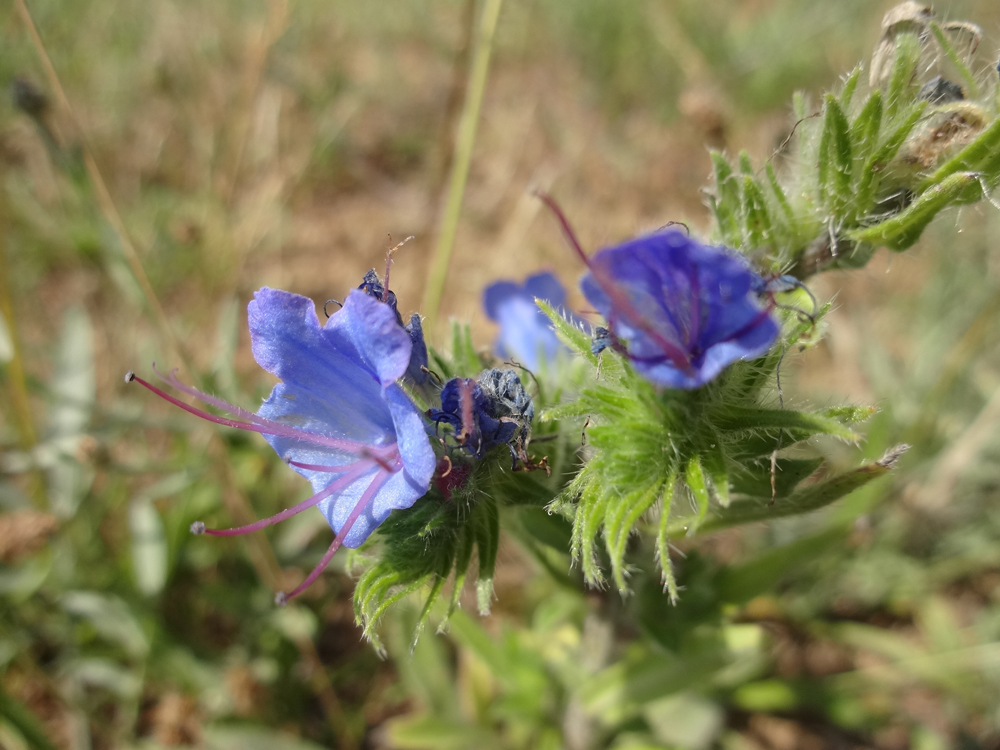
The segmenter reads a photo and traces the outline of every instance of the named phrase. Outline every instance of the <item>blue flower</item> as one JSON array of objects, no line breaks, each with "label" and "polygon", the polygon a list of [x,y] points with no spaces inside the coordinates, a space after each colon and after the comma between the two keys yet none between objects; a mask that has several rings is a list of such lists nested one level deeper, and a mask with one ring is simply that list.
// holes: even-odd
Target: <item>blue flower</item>
[{"label": "blue flower", "polygon": [[261,433],[278,454],[313,485],[314,496],[270,518],[237,529],[209,530],[199,523],[192,525],[192,532],[225,535],[248,533],[278,522],[317,505],[337,535],[321,562],[295,591],[277,596],[279,603],[301,592],[317,578],[341,545],[356,549],[394,509],[410,508],[427,491],[436,465],[423,417],[396,381],[405,374],[413,350],[409,333],[399,325],[394,309],[361,291],[352,291],[342,307],[321,327],[310,299],[288,292],[262,288],[247,308],[253,352],[258,364],[281,379],[256,415],[180,383],[173,373],[163,379],[176,388],[240,419],[223,418],[188,405],[131,373],[126,376],[182,408],[212,422]]},{"label": "blue flower", "polygon": [[722,249],[703,246],[679,230],[667,230],[600,251],[587,261],[590,270],[580,283],[587,300],[607,319],[612,341],[622,348],[640,373],[653,382],[670,388],[693,389],[712,381],[727,365],[740,359],[758,356],[767,351],[779,333],[779,325],[758,301],[755,292],[761,289],[761,279],[745,261]]},{"label": "blue flower", "polygon": [[[428,352],[423,335],[421,317],[416,313],[412,314],[409,323],[404,325],[397,306],[397,298],[394,292],[386,288],[374,269],[369,269],[358,288],[367,295],[383,302],[392,310],[399,325],[405,329],[410,338],[412,346],[410,360],[405,374],[410,380],[418,385],[424,385],[428,380]],[[386,273],[386,284],[388,280],[388,267]]]},{"label": "blue flower", "polygon": [[535,303],[536,298],[546,301],[555,309],[564,308],[566,295],[563,287],[552,273],[543,272],[527,278],[523,284],[505,280],[494,283],[485,290],[483,298],[484,306],[489,319],[499,324],[500,330],[495,349],[499,357],[513,357],[530,370],[536,371],[545,363],[553,361],[564,347],[555,334],[551,322]]},{"label": "blue flower", "polygon": [[451,425],[456,441],[477,458],[482,459],[490,449],[500,445],[507,445],[514,460],[520,459],[527,464],[528,460],[525,452],[534,412],[533,402],[514,370],[493,368],[482,372],[477,380],[466,378],[453,378],[444,385],[441,395],[441,409],[430,409],[426,415],[437,424],[444,423]]}]

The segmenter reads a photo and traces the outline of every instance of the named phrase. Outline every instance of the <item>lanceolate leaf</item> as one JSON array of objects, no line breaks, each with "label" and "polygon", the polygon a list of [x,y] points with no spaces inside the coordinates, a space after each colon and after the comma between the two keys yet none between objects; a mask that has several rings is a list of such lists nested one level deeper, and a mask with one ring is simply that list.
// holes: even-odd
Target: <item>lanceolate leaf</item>
[{"label": "lanceolate leaf", "polygon": [[807,513],[824,507],[864,485],[888,473],[908,446],[901,445],[893,449],[877,462],[867,464],[854,470],[822,481],[797,491],[786,497],[773,500],[769,497],[735,500],[728,508],[715,509],[699,528],[699,532],[707,532],[737,525]]},{"label": "lanceolate leaf", "polygon": [[712,414],[711,421],[720,430],[734,432],[779,429],[793,430],[811,435],[820,434],[828,434],[852,442],[860,441],[860,436],[846,427],[838,420],[827,416],[782,409],[759,409],[731,406]]}]

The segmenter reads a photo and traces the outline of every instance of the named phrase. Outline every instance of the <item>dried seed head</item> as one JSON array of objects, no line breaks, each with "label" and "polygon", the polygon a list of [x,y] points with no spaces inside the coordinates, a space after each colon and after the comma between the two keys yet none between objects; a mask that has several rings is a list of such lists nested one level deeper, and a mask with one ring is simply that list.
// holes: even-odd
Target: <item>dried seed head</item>
[{"label": "dried seed head", "polygon": [[914,2],[905,2],[897,5],[887,12],[882,21],[881,35],[873,53],[869,83],[872,88],[879,88],[889,79],[895,59],[896,40],[899,35],[905,33],[914,34],[922,39],[926,38],[929,23],[935,17],[931,7]]}]

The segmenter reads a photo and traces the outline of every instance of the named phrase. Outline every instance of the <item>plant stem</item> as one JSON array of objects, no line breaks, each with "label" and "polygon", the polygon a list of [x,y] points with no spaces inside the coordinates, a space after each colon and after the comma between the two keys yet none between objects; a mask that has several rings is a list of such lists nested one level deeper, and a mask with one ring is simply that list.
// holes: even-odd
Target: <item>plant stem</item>
[{"label": "plant stem", "polygon": [[432,261],[422,307],[422,311],[426,318],[425,328],[432,331],[436,322],[457,230],[458,221],[464,196],[487,78],[495,33],[503,0],[487,0],[480,22],[478,39],[457,137],[446,201],[439,228],[438,240]]}]

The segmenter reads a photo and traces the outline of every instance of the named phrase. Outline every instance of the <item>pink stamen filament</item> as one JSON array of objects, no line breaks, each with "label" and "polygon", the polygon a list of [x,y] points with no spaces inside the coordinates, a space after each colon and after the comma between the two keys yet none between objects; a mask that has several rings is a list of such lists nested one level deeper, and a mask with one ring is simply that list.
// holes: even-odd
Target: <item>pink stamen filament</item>
[{"label": "pink stamen filament", "polygon": [[376,465],[372,461],[366,459],[336,468],[345,474],[334,480],[324,489],[296,505],[270,517],[244,526],[227,529],[204,529],[203,533],[215,536],[233,536],[251,533],[283,521],[308,509],[315,506],[325,499],[349,486],[365,473],[371,470]]},{"label": "pink stamen filament", "polygon": [[248,422],[218,416],[183,402],[131,372],[125,377],[128,382],[134,381],[170,403],[209,422],[238,429],[304,441],[350,453],[366,455],[381,464],[396,450],[396,446],[374,447],[348,440],[321,435],[303,430],[288,427],[251,413],[238,407],[179,383],[176,379],[164,378],[164,380],[184,392],[219,408],[252,420]]},{"label": "pink stamen filament", "polygon": [[670,359],[677,368],[690,373],[693,369],[688,355],[659,333],[639,312],[614,280],[602,268],[598,267],[584,251],[567,219],[559,206],[551,196],[541,192],[535,193],[555,215],[568,242],[589,270],[597,283],[630,324],[650,336],[663,350],[666,358]]},{"label": "pink stamen filament", "polygon": [[369,504],[376,493],[390,476],[388,472],[380,471],[373,478],[371,482],[358,501],[323,557],[302,583],[287,594],[280,592],[276,595],[275,600],[277,604],[282,605],[309,587],[327,567],[347,536],[354,524]]}]

